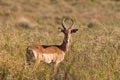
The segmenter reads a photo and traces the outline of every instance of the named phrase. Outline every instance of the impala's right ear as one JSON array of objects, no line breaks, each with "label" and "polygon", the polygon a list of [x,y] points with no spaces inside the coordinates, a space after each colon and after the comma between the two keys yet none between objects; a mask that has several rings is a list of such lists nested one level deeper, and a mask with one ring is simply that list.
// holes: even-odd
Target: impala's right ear
[{"label": "impala's right ear", "polygon": [[60,32],[64,32],[64,31],[62,28],[58,28],[59,33]]}]

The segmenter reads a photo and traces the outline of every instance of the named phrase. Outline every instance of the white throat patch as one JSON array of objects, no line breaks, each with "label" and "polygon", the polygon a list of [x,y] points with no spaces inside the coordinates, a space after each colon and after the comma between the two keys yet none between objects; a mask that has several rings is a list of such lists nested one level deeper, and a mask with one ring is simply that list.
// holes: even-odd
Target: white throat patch
[{"label": "white throat patch", "polygon": [[71,40],[69,39],[66,41],[69,42]]}]

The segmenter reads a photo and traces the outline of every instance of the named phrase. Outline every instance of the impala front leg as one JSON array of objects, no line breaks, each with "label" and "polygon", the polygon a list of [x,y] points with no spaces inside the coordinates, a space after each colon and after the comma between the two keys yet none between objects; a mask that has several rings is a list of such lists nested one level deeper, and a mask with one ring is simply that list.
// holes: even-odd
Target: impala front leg
[{"label": "impala front leg", "polygon": [[58,63],[55,63],[54,66],[54,73],[58,73],[57,72]]}]

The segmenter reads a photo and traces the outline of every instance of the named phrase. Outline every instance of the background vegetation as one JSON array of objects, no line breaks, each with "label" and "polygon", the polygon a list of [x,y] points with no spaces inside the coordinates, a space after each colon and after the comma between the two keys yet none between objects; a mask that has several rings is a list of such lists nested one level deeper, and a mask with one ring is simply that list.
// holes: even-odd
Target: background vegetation
[{"label": "background vegetation", "polygon": [[[59,0],[5,0],[0,0],[0,80],[48,80],[52,79],[59,80],[120,80],[120,0]],[[75,28],[78,28],[79,30],[77,33],[72,35],[72,39],[70,45],[69,51],[66,55],[64,61],[59,64],[58,71],[56,76],[52,77],[52,69],[53,65],[44,63],[44,62],[40,63],[38,70],[34,72],[32,71],[32,67],[26,70],[22,67],[24,67],[26,48],[28,45],[36,43],[50,45],[55,44],[59,44],[62,42],[63,34],[58,31],[58,27],[61,27],[61,21],[63,17],[69,17],[74,19],[76,24],[75,23]],[[69,27],[69,23],[67,26]]]}]

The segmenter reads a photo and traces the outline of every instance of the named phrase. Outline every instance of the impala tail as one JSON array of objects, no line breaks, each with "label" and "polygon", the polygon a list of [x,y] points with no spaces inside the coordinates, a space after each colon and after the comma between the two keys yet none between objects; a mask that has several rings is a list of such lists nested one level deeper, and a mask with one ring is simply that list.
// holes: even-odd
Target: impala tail
[{"label": "impala tail", "polygon": [[28,47],[26,50],[26,65],[30,65],[32,61],[33,63],[34,60],[34,55],[32,50]]}]

